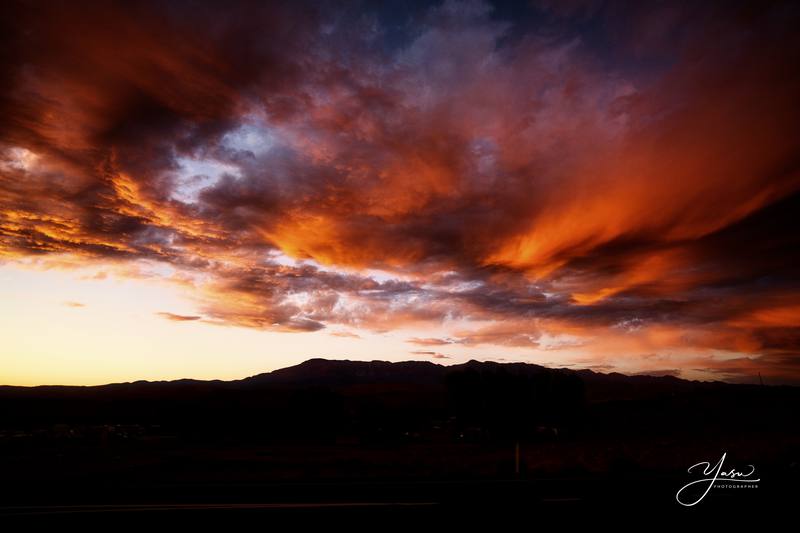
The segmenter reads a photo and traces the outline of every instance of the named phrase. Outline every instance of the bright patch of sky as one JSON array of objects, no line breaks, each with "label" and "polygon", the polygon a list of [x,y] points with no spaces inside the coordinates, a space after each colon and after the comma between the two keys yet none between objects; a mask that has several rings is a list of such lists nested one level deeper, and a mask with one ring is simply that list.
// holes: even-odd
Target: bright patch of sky
[{"label": "bright patch of sky", "polygon": [[267,152],[276,145],[278,139],[274,129],[269,127],[257,118],[251,118],[238,128],[226,134],[222,139],[222,143],[225,147],[240,151],[250,151],[255,157],[259,157]]},{"label": "bright patch of sky", "polygon": [[173,198],[185,203],[192,203],[196,202],[199,194],[202,190],[217,183],[225,174],[241,179],[241,171],[237,166],[212,159],[198,159],[181,157],[176,160],[181,167],[176,176],[176,186],[172,193]]},{"label": "bright patch of sky", "polygon": [[39,156],[33,152],[25,148],[19,147],[12,147],[5,152],[0,160],[0,168],[4,167],[15,170],[30,170],[37,163]]}]

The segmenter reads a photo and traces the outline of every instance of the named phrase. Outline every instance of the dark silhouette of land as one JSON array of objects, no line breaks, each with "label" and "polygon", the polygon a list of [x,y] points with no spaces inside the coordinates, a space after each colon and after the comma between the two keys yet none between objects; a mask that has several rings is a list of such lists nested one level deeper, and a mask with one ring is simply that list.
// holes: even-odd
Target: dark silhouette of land
[{"label": "dark silhouette of land", "polygon": [[631,505],[686,511],[675,503],[675,491],[692,479],[685,470],[699,461],[717,461],[724,452],[732,465],[754,465],[763,480],[757,490],[715,490],[696,509],[778,505],[792,497],[793,478],[798,474],[800,388],[697,382],[668,377],[634,376],[548,368],[530,364],[470,363],[445,367],[427,362],[360,362],[313,359],[296,366],[235,381],[199,381],[139,382],[92,386],[0,387],[0,513],[11,515],[98,511],[97,504],[128,514],[159,510],[210,510],[352,512],[380,509],[400,512],[458,508],[474,512],[492,505],[512,509]]}]

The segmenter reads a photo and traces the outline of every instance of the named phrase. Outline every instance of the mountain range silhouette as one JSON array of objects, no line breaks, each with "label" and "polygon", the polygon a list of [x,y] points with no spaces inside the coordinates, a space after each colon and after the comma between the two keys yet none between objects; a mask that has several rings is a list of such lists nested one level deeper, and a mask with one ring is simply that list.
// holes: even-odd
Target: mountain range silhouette
[{"label": "mountain range silhouette", "polygon": [[[613,505],[622,497],[641,506],[671,506],[675,490],[686,482],[686,469],[699,461],[716,459],[724,452],[737,464],[753,464],[770,482],[767,489],[736,502],[768,505],[787,497],[798,470],[800,388],[690,381],[668,376],[629,376],[581,370],[553,369],[531,364],[470,361],[450,366],[418,361],[399,362],[312,359],[298,365],[233,381],[209,380],[141,381],[94,386],[0,386],[0,468],[4,481],[0,495],[6,506],[35,504],[42,513],[63,512],[65,502],[143,502],[171,506],[197,502],[267,502],[271,505],[344,502],[349,504],[434,501],[462,512],[491,505],[550,510],[550,501],[590,502],[597,506]],[[0,509],[0,515],[19,512],[13,506]],[[138,515],[138,511],[127,506],[119,512]]]}]

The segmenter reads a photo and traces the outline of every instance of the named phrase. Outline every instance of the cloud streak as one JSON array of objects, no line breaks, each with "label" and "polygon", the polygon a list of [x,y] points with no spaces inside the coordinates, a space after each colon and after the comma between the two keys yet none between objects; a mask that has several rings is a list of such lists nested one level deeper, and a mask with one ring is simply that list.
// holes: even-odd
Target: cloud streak
[{"label": "cloud streak", "polygon": [[199,316],[189,315],[184,315],[176,314],[168,312],[158,312],[157,314],[163,318],[172,321],[179,322],[194,321],[199,320],[203,317]]}]

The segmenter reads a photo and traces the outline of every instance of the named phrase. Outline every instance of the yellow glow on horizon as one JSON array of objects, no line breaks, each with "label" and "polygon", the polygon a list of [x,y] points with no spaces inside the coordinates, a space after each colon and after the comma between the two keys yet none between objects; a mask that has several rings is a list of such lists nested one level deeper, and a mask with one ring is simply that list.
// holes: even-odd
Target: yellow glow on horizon
[{"label": "yellow glow on horizon", "polygon": [[[335,324],[315,332],[290,332],[224,325],[204,319],[190,285],[177,282],[157,265],[139,265],[142,270],[97,265],[78,267],[67,259],[50,269],[34,264],[8,263],[0,266],[0,385],[93,385],[141,380],[208,379],[237,379],[301,363],[312,358],[401,361],[426,360],[445,365],[462,363],[471,359],[534,363],[554,367],[609,369],[632,373],[665,368],[683,368],[684,377],[695,379],[719,379],[717,375],[696,370],[712,360],[744,356],[735,352],[706,353],[701,360],[696,349],[683,343],[680,331],[667,328],[584,330],[553,322],[543,323],[544,333],[536,343],[516,345],[503,340],[525,326],[511,322],[478,322],[460,319],[437,325],[396,325],[390,331],[376,332]],[[470,342],[453,341],[452,336],[474,339]]]},{"label": "yellow glow on horizon", "polygon": [[0,266],[0,323],[3,327],[0,348],[0,385],[91,385],[139,380],[204,379],[236,379],[296,364],[314,357],[361,360],[431,360],[436,363],[451,364],[477,358],[513,357],[534,362],[531,349],[501,349],[491,346],[440,346],[434,351],[448,353],[450,359],[436,359],[413,352],[426,349],[405,342],[409,337],[428,337],[439,333],[423,330],[398,330],[387,333],[372,333],[334,325],[317,332],[289,333],[211,324],[200,320],[170,321],[157,313],[193,316],[200,314],[180,286],[153,280],[98,275],[96,268],[31,270],[8,264]]}]

